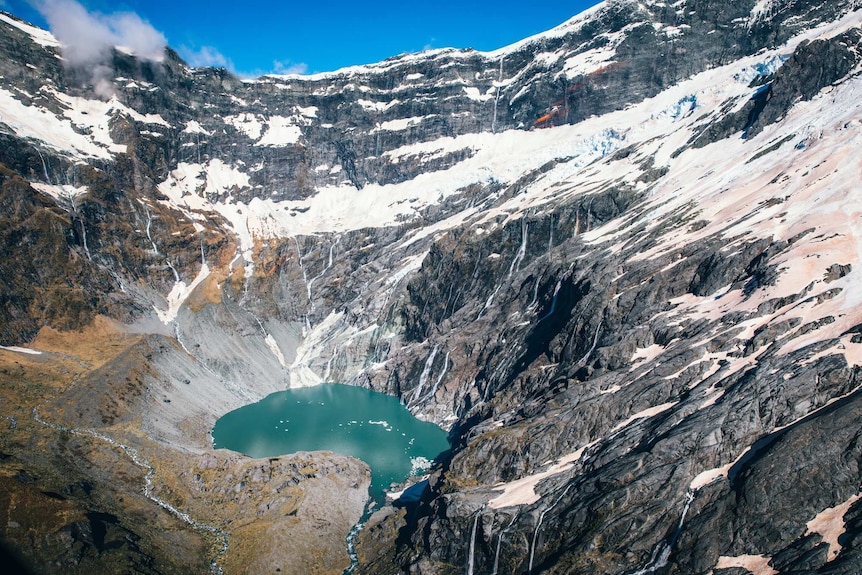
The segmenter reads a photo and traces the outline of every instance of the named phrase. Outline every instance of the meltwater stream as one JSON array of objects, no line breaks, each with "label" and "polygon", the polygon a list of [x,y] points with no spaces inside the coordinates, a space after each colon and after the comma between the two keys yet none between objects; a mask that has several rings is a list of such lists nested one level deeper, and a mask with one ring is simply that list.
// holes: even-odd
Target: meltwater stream
[{"label": "meltwater stream", "polygon": [[313,387],[293,389],[273,394],[254,404],[248,405],[227,414],[218,420],[212,432],[214,448],[224,448],[243,453],[255,458],[279,456],[300,451],[328,450],[358,458],[369,465],[372,475],[370,495],[379,504],[383,503],[386,489],[393,483],[400,483],[410,476],[421,473],[435,457],[449,448],[446,432],[434,424],[418,420],[394,397],[353,386],[337,384],[325,384]]}]

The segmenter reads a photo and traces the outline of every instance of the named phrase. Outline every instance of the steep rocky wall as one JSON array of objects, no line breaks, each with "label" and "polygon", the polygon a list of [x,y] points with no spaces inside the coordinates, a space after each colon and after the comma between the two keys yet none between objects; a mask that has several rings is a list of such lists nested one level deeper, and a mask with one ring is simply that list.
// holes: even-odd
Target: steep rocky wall
[{"label": "steep rocky wall", "polygon": [[[134,282],[146,275],[147,284],[165,295],[171,284],[171,269],[156,265],[157,254],[146,254],[150,246],[168,254],[180,277],[189,284],[197,272],[194,242],[177,243],[174,234],[190,236],[158,206],[157,186],[178,166],[189,165],[204,171],[216,161],[247,176],[247,185],[225,186],[212,199],[248,202],[260,197],[276,201],[311,197],[322,186],[349,182],[356,186],[399,183],[461,163],[476,152],[469,146],[440,153],[390,154],[416,144],[473,133],[536,128],[576,122],[636,103],[695,73],[784,42],[798,27],[832,19],[848,8],[848,3],[770,2],[768,13],[752,13],[754,2],[666,4],[662,3],[610,2],[587,19],[575,20],[552,33],[492,54],[451,50],[394,58],[373,66],[315,77],[266,77],[244,82],[220,70],[189,70],[170,49],[161,63],[148,62],[117,52],[112,55],[114,97],[119,104],[110,114],[109,137],[125,151],[110,162],[90,160],[96,171],[86,171],[55,150],[16,144],[3,147],[3,163],[26,178],[53,185],[87,186],[91,191],[70,208],[89,232],[89,244],[102,267]],[[69,99],[89,97],[86,73],[63,65],[55,56],[59,46],[38,44],[15,26],[4,25],[4,81],[24,104],[43,107],[57,114],[68,114]],[[225,246],[224,232],[209,227],[204,236],[209,248]],[[105,214],[118,211],[129,225],[124,230],[116,222],[103,232]],[[453,212],[454,207],[425,211],[425,217],[436,221]],[[332,301],[349,301],[350,294],[333,294]],[[16,339],[24,342],[34,334],[32,327]],[[147,197],[147,206],[123,197]],[[301,322],[304,310],[284,319]],[[101,234],[123,237],[121,246]],[[470,190],[481,197],[492,190]],[[81,253],[84,239],[74,239]],[[354,255],[341,252],[346,262]],[[157,225],[144,225],[148,217]]]},{"label": "steep rocky wall", "polygon": [[[472,242],[455,232],[433,249],[411,284],[406,333],[418,342],[398,382],[439,381],[437,397],[446,397],[459,417],[453,429],[454,456],[432,480],[431,496],[404,515],[380,515],[373,530],[361,537],[366,560],[359,572],[375,573],[386,565],[398,565],[402,572],[593,573],[673,572],[702,573],[745,566],[750,572],[850,572],[858,567],[856,516],[858,512],[859,458],[855,450],[859,404],[858,317],[852,303],[831,305],[848,294],[840,279],[852,268],[823,261],[809,276],[801,272],[794,253],[853,259],[853,250],[819,252],[815,245],[832,237],[853,237],[852,228],[809,225],[780,200],[753,194],[751,205],[734,205],[734,215],[720,221],[706,217],[697,202],[662,211],[661,224],[651,226],[659,183],[623,211],[622,222],[590,234],[571,223],[584,206],[557,206],[541,220],[528,215]],[[806,70],[799,67],[811,52],[805,43],[773,77],[816,75],[831,69],[832,51],[824,48]],[[773,126],[770,135],[745,156],[762,167],[791,130]],[[835,43],[853,70],[855,30],[821,43]],[[844,87],[851,94],[858,79],[856,72],[821,83]],[[841,142],[847,125],[837,117],[824,122]],[[549,242],[548,220],[572,234]],[[376,539],[379,533],[401,530],[397,545]],[[829,173],[841,160],[824,165],[826,155],[811,163]],[[813,465],[790,453],[818,451]],[[746,184],[745,176],[721,188],[721,194]],[[709,312],[689,314],[687,304],[697,301]],[[785,121],[794,115],[790,106],[770,121]],[[818,92],[817,101],[828,107],[831,96]],[[841,208],[824,199],[829,214]],[[445,277],[441,288],[428,278]]]}]

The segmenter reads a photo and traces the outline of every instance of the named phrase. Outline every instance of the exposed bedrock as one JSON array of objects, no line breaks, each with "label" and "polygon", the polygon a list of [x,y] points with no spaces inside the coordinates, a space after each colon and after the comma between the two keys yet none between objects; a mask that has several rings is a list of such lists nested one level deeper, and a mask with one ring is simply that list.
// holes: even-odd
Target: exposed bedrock
[{"label": "exposed bedrock", "polygon": [[492,53],[449,49],[397,56],[381,63],[318,75],[238,79],[225,70],[190,68],[169,48],[160,63],[113,50],[99,96],[87,71],[63,65],[61,46],[47,33],[0,13],[0,231],[6,246],[0,269],[0,482],[1,536],[43,572],[341,572],[349,563],[345,538],[364,510],[369,471],[362,463],[334,454],[294,454],[261,461],[212,449],[210,430],[220,415],[288,387],[342,381],[395,395],[415,414],[449,430],[452,448],[433,468],[421,501],[383,506],[356,536],[356,574],[715,573],[855,573],[860,570],[859,431],[862,306],[859,299],[860,20],[858,1],[642,1],[614,0],[538,36]]}]

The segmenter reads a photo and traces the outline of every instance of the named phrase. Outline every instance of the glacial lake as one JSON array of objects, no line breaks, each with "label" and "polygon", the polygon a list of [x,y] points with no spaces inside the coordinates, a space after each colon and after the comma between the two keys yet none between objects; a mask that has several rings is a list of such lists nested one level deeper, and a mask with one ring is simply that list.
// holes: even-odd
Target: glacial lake
[{"label": "glacial lake", "polygon": [[447,433],[434,424],[416,419],[397,398],[358,387],[338,384],[323,384],[313,387],[293,389],[272,394],[254,404],[248,405],[226,414],[217,421],[212,432],[214,448],[226,448],[255,458],[274,457],[301,451],[327,450],[355,457],[368,464],[372,471],[371,496],[379,505],[385,500],[384,490],[392,483],[400,483],[410,476],[421,473],[441,453],[449,448]]}]

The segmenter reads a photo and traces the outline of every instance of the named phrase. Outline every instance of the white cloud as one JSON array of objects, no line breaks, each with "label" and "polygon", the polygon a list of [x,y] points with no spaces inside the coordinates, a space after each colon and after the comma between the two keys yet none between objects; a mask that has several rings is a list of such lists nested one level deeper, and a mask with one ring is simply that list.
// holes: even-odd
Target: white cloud
[{"label": "white cloud", "polygon": [[118,41],[117,45],[129,48],[139,57],[160,62],[164,57],[164,49],[167,43],[164,35],[135,13],[119,13],[108,17],[108,21],[116,36]]},{"label": "white cloud", "polygon": [[45,18],[52,33],[61,44],[64,62],[67,66],[86,68],[90,73],[90,80],[95,94],[106,99],[114,95],[114,88],[110,80],[112,71],[109,64],[112,47],[119,47],[134,54],[140,58],[160,62],[164,56],[164,49],[167,43],[164,35],[136,14],[128,12],[105,14],[92,13],[75,0],[32,0],[33,5]]},{"label": "white cloud", "polygon": [[187,47],[180,47],[178,51],[184,60],[192,67],[222,67],[234,72],[233,62],[225,56],[216,48],[209,46],[204,46],[199,49],[194,49]]},{"label": "white cloud", "polygon": [[75,0],[35,0],[34,5],[45,18],[51,31],[63,46],[63,55],[68,64],[73,66],[97,64],[106,62],[112,47],[118,46],[129,50],[140,58],[157,61],[162,61],[166,44],[165,36],[136,14],[127,12],[111,14],[90,13],[85,7]]},{"label": "white cloud", "polygon": [[297,63],[289,61],[275,61],[273,64],[273,73],[280,75],[292,75],[290,74],[302,75],[308,73],[308,66],[304,63]]},{"label": "white cloud", "polygon": [[302,75],[308,72],[307,64],[288,61],[274,61],[271,70],[239,71],[233,61],[220,52],[216,47],[206,46],[196,49],[185,46],[178,48],[179,55],[192,67],[221,67],[242,78],[256,78],[266,74],[290,75],[291,74]]}]

